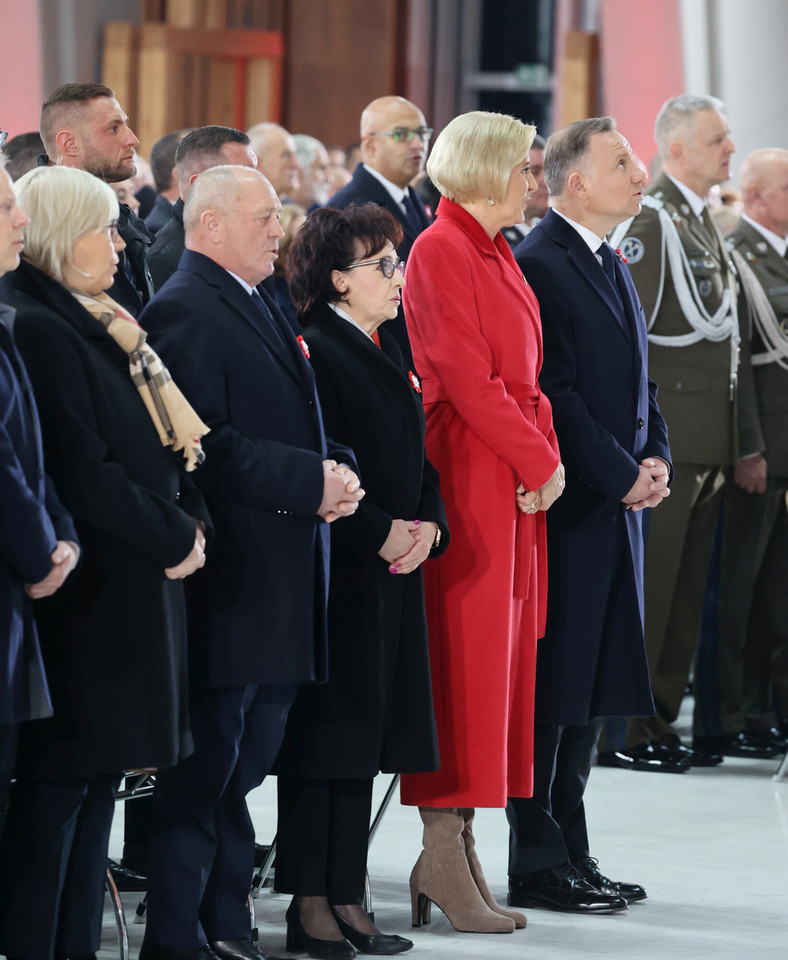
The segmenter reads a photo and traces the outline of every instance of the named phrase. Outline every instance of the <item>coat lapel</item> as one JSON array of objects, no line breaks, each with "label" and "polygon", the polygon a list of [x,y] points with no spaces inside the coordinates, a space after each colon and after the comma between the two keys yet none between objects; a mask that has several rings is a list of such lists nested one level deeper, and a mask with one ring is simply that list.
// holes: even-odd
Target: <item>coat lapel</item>
[{"label": "coat lapel", "polygon": [[[555,242],[566,248],[570,260],[599,298],[604,303],[612,317],[618,330],[632,346],[632,332],[630,314],[622,309],[623,293],[621,299],[617,296],[597,259],[583,239],[572,226],[551,209],[538,228],[546,229]],[[616,269],[620,279],[620,264],[616,262]]]}]

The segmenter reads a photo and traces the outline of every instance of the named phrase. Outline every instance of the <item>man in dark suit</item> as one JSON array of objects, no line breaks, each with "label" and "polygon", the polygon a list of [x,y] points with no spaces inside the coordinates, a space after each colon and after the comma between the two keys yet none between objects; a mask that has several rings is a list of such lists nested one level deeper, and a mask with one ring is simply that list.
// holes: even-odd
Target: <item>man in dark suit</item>
[{"label": "man in dark suit", "polygon": [[784,504],[788,486],[788,338],[785,331],[788,313],[788,150],[769,148],[755,151],[744,160],[739,180],[745,212],[726,239],[748,308],[754,383],[765,444],[763,453],[738,460],[728,473],[723,500],[723,532],[716,643],[710,657],[702,644],[696,671],[695,695],[697,707],[694,747],[727,755],[759,758],[776,756],[785,749],[778,718],[788,717],[788,515]]},{"label": "man in dark suit", "polygon": [[155,142],[151,150],[150,159],[151,169],[157,191],[152,210],[143,219],[148,230],[153,237],[171,219],[173,204],[178,200],[179,192],[175,161],[177,146],[189,130],[181,129],[166,134]]},{"label": "man in dark suit", "polygon": [[640,210],[644,177],[611,117],[578,121],[550,136],[546,148],[545,173],[553,208],[514,252],[539,301],[544,333],[544,360],[539,382],[552,403],[554,423],[566,472],[566,491],[547,513],[548,559],[548,607],[546,631],[538,646],[537,663],[533,798],[510,798],[506,811],[510,826],[510,904],[584,913],[612,912],[646,896],[642,886],[608,880],[590,855],[583,796],[603,718],[653,713],[643,633],[642,590],[642,509],[657,507],[668,493],[670,455],[665,424],[656,403],[656,388],[646,374],[647,344],[643,312],[625,265],[604,239],[609,230]]},{"label": "man in dark suit", "polygon": [[158,776],[148,886],[149,911],[142,960],[188,960],[217,954],[226,960],[263,956],[251,941],[247,900],[254,859],[254,832],[246,806],[246,794],[267,776],[280,745],[288,712],[301,683],[326,679],[325,626],[329,522],[354,513],[362,493],[354,472],[334,459],[352,460],[351,452],[326,442],[313,374],[298,343],[272,300],[254,288],[272,269],[282,231],[278,223],[279,201],[269,182],[255,170],[225,165],[205,171],[195,180],[184,208],[186,248],[178,270],[140,318],[185,395],[211,429],[204,445],[206,460],[198,477],[216,526],[215,560],[189,593],[191,716],[196,750],[190,758]]},{"label": "man in dark suit", "polygon": [[[110,88],[98,83],[69,83],[61,86],[48,96],[42,107],[40,133],[47,152],[40,162],[58,164],[85,170],[108,183],[124,181],[136,175],[135,148],[140,142],[128,125],[128,119]],[[151,237],[142,219],[136,216],[126,204],[120,204],[118,227],[126,249],[118,251],[119,261],[114,283],[107,293],[136,317],[153,294],[153,285],[145,260]]]},{"label": "man in dark suit", "polygon": [[[25,368],[13,342],[14,310],[0,303],[0,834],[4,823],[21,722],[50,716],[52,711],[33,614],[32,599],[49,596],[60,587],[77,562],[78,550],[74,525],[59,502],[49,478],[45,477],[37,410]],[[22,229],[30,220],[16,205],[11,179],[0,165],[0,275],[17,268],[23,244]]]},{"label": "man in dark suit", "polygon": [[627,259],[647,320],[649,335],[649,375],[659,385],[661,409],[671,432],[671,447],[677,468],[669,502],[650,521],[645,561],[646,644],[656,709],[655,717],[633,717],[626,726],[626,744],[609,742],[599,762],[648,770],[681,771],[692,765],[710,766],[723,762],[721,753],[691,750],[682,744],[674,727],[698,645],[705,591],[726,468],[735,464],[739,470],[758,470],[763,445],[748,354],[748,338],[739,336],[748,321],[739,301],[736,277],[723,241],[710,216],[705,198],[711,188],[729,178],[733,145],[722,102],[713,97],[685,94],[665,102],[654,124],[663,172],[648,189],[641,214],[621,233],[620,248]]},{"label": "man in dark suit", "polygon": [[183,221],[183,207],[194,180],[202,172],[213,167],[226,164],[257,167],[257,160],[248,135],[234,128],[218,125],[208,125],[192,130],[179,142],[175,154],[175,165],[179,197],[172,206],[170,219],[159,231],[148,252],[147,263],[157,292],[176,270],[185,247],[185,239]]},{"label": "man in dark suit", "polygon": [[[426,123],[423,113],[412,103],[399,96],[387,96],[372,101],[361,114],[361,142],[362,162],[356,166],[351,182],[329,198],[327,205],[342,209],[354,202],[375,202],[389,211],[402,224],[403,238],[396,252],[401,259],[406,260],[415,239],[431,222],[417,194],[409,185],[423,167],[432,130]],[[396,318],[387,322],[387,330],[394,335],[409,366],[413,363],[404,317],[401,308]]]}]

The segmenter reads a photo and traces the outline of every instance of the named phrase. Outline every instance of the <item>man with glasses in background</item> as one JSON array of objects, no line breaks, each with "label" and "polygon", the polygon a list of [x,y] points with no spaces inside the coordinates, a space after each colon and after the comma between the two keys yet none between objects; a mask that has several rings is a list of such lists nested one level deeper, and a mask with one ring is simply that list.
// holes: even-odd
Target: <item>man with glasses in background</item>
[{"label": "man with glasses in background", "polygon": [[[418,196],[409,184],[423,168],[433,130],[427,125],[423,114],[414,104],[398,96],[387,96],[372,101],[361,114],[361,162],[356,166],[351,182],[329,198],[327,206],[342,209],[355,202],[374,202],[388,210],[401,223],[404,235],[397,252],[401,259],[406,260],[414,240],[431,222]],[[396,318],[387,322],[387,328],[395,337],[408,364],[412,364],[412,356],[401,308]]]}]

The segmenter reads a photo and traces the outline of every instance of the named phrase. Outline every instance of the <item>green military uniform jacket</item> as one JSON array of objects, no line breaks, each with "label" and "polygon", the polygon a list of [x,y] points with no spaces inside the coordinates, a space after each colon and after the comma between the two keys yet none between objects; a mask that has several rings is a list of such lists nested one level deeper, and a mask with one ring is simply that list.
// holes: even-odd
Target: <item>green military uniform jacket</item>
[{"label": "green military uniform jacket", "polygon": [[[678,298],[667,257],[663,257],[662,230],[658,211],[646,205],[632,222],[619,246],[627,259],[649,326],[649,375],[659,386],[659,406],[667,423],[674,462],[720,465],[732,464],[739,456],[762,451],[763,445],[746,342],[743,336],[735,388],[731,384],[731,339],[716,342],[707,339],[685,346],[665,346],[651,342],[651,336],[680,336],[692,332]],[[713,236],[692,211],[680,190],[663,173],[646,193],[661,202],[675,225],[706,312],[713,315],[720,306],[725,289],[737,286],[722,238],[715,228]]]},{"label": "green military uniform jacket", "polygon": [[[788,478],[788,370],[773,361],[760,365],[753,365],[753,376],[758,407],[765,444],[765,452],[770,476]],[[727,239],[728,249],[735,250],[744,258],[763,288],[778,321],[784,331],[788,331],[788,260],[782,257],[760,232],[744,219],[740,219]],[[752,335],[751,345],[753,358],[765,348],[756,330]]]}]

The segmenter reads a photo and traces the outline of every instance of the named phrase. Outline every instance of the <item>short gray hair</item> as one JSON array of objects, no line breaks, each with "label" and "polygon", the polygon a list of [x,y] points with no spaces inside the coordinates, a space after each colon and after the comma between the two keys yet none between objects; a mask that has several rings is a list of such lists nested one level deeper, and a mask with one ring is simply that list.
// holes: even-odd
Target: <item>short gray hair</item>
[{"label": "short gray hair", "polygon": [[323,143],[314,137],[304,134],[297,134],[293,136],[295,144],[297,158],[302,168],[309,168],[314,163],[320,149],[325,149]]},{"label": "short gray hair", "polygon": [[31,222],[25,229],[25,245],[22,257],[62,284],[64,278],[64,267],[73,268],[73,246],[78,239],[105,227],[119,216],[119,206],[115,192],[108,184],[84,170],[57,166],[33,168],[17,180],[15,186],[18,205],[29,217]]},{"label": "short gray hair", "polygon": [[595,135],[616,130],[616,122],[611,116],[589,118],[571,123],[550,135],[545,148],[544,169],[545,181],[550,197],[556,197],[562,194],[571,173],[587,155],[589,151],[591,138]]},{"label": "short gray hair", "polygon": [[664,159],[668,154],[670,143],[675,140],[680,132],[693,121],[696,114],[701,111],[708,110],[715,110],[723,113],[726,105],[718,98],[708,95],[683,94],[667,101],[660,110],[655,121],[654,135],[660,156]]},{"label": "short gray hair", "polygon": [[242,202],[245,184],[249,177],[258,177],[267,183],[266,177],[253,168],[235,165],[219,165],[204,171],[196,179],[184,203],[183,217],[184,229],[187,234],[196,229],[204,212],[209,209],[225,212],[231,211]]},{"label": "short gray hair", "polygon": [[525,157],[532,144],[536,128],[508,115],[479,111],[473,111],[455,117],[438,135],[426,165],[428,175],[442,195],[458,203],[468,202],[488,197],[500,203],[504,198],[512,168]]}]

